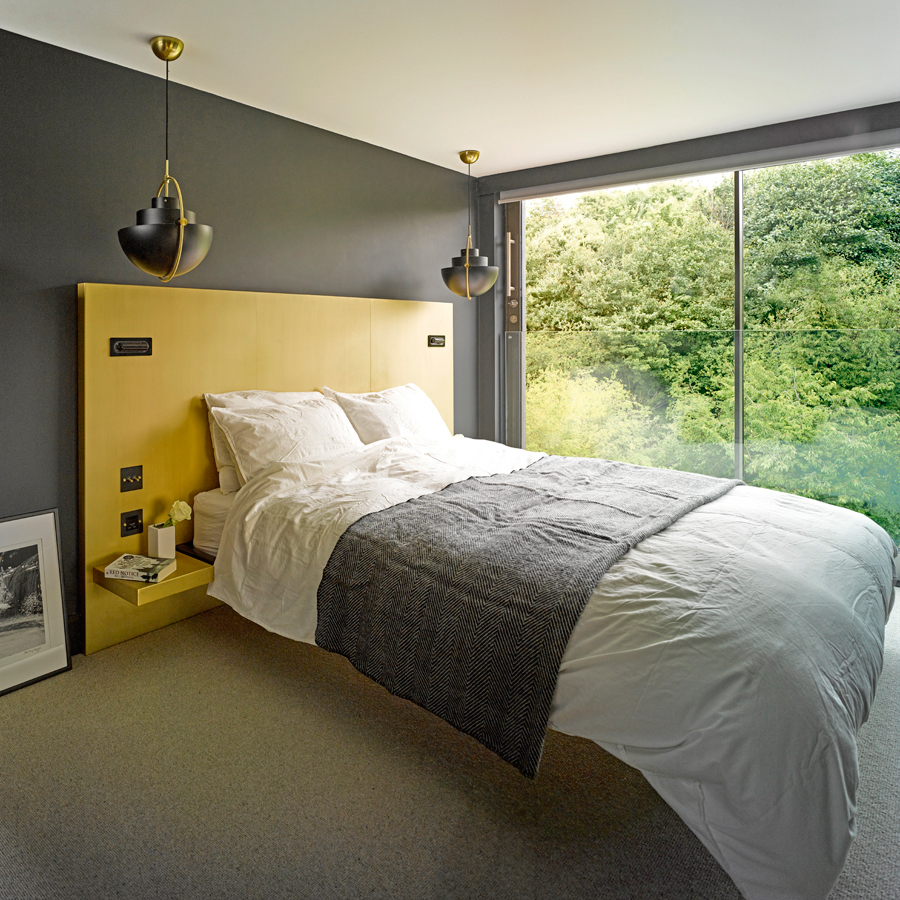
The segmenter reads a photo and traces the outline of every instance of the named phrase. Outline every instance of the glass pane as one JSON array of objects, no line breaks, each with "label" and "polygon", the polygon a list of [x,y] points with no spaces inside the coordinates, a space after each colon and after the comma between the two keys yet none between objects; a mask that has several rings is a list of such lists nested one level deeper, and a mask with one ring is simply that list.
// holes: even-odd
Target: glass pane
[{"label": "glass pane", "polygon": [[669,331],[665,332],[582,331],[576,332],[529,332],[527,339],[526,382],[526,448],[560,455],[598,457],[643,465],[692,471],[722,477],[734,476],[733,420],[734,410],[733,331]]},{"label": "glass pane", "polygon": [[744,215],[745,263],[745,478],[749,483],[805,495],[863,512],[886,528],[896,542],[900,537],[900,339],[896,326],[900,319],[900,154],[888,151],[757,170],[745,174]]},{"label": "glass pane", "polygon": [[745,333],[745,480],[749,483],[808,496],[865,513],[884,527],[896,542],[900,537],[900,420],[897,401],[900,384],[900,331],[868,329],[864,330],[756,330]]},{"label": "glass pane", "polygon": [[526,209],[526,446],[562,455],[593,456],[732,477],[734,470],[734,338],[734,254],[733,189],[731,176],[715,176],[592,192],[573,198],[528,202]]}]

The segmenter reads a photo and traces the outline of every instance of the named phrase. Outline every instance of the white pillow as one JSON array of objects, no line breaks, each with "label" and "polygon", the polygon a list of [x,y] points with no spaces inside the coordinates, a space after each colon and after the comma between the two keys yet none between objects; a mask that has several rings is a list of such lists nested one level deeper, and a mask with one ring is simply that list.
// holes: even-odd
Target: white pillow
[{"label": "white pillow", "polygon": [[430,439],[443,439],[451,437],[450,431],[430,398],[415,384],[409,384],[372,393],[350,394],[337,392],[327,387],[322,388],[323,393],[340,404],[362,441],[367,444],[382,439],[394,437],[416,437]]},{"label": "white pillow", "polygon": [[234,467],[234,460],[224,436],[213,418],[211,410],[215,408],[245,408],[281,405],[291,405],[305,400],[321,398],[320,392],[276,392],[257,390],[249,390],[215,394],[207,393],[203,395],[208,407],[208,416],[216,466],[219,472],[220,488],[225,494],[236,491],[240,486],[236,472],[227,470]]},{"label": "white pillow", "polygon": [[[219,473],[220,490],[224,494],[230,494],[239,490],[241,486],[234,464],[220,468]],[[217,424],[215,427],[221,436],[223,443],[227,443]]]},{"label": "white pillow", "polygon": [[317,394],[317,398],[288,406],[279,405],[240,409],[213,407],[211,413],[225,437],[236,465],[237,474],[242,486],[267,466],[276,462],[300,462],[306,459],[327,456],[350,449],[361,449],[363,445],[338,403]]}]

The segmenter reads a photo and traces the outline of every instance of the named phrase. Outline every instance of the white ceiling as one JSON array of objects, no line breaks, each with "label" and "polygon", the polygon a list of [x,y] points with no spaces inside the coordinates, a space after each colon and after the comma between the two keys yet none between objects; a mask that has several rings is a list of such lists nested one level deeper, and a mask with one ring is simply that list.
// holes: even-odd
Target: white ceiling
[{"label": "white ceiling", "polygon": [[159,33],[183,38],[186,52],[169,70],[174,81],[463,172],[455,153],[467,147],[483,153],[472,174],[484,175],[652,145],[836,111],[900,100],[900,0],[493,0],[468,4],[411,0],[0,0],[0,28],[148,73],[164,75],[164,66],[150,52],[148,40]]}]

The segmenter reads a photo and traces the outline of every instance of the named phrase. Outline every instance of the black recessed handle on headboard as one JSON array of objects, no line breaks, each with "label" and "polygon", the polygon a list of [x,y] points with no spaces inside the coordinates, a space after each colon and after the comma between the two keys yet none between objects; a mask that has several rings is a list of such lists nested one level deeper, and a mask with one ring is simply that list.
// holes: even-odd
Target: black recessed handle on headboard
[{"label": "black recessed handle on headboard", "polygon": [[152,355],[152,338],[110,338],[110,356],[148,356]]}]

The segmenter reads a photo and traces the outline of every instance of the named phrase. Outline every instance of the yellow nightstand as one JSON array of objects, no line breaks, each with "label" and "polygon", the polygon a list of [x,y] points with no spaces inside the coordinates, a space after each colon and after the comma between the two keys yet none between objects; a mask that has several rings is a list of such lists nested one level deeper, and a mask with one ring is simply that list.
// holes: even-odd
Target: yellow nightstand
[{"label": "yellow nightstand", "polygon": [[[213,582],[214,570],[212,565],[176,551],[177,570],[158,583],[148,583],[105,577],[104,572],[105,565],[93,568],[93,579],[95,583],[133,604],[139,606]],[[106,563],[112,562],[116,557],[112,557]]]}]

